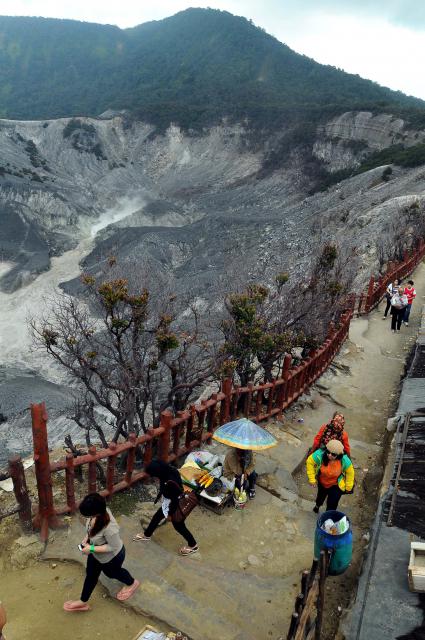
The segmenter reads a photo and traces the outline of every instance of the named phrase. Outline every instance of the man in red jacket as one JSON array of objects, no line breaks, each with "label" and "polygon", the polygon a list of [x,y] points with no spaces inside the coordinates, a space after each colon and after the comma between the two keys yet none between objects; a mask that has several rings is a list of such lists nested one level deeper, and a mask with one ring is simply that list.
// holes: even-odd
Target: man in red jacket
[{"label": "man in red jacket", "polygon": [[338,412],[335,412],[333,417],[329,424],[322,425],[319,431],[316,435],[313,442],[312,452],[320,448],[325,449],[327,444],[330,440],[339,440],[343,445],[344,449],[344,453],[350,457],[351,454],[349,441],[347,433],[344,431],[345,419],[342,413]]},{"label": "man in red jacket", "polygon": [[411,308],[413,301],[416,296],[416,291],[413,286],[414,282],[410,279],[404,289],[404,293],[407,297],[408,303],[404,311],[404,315],[403,319],[405,326],[408,326],[409,319]]}]

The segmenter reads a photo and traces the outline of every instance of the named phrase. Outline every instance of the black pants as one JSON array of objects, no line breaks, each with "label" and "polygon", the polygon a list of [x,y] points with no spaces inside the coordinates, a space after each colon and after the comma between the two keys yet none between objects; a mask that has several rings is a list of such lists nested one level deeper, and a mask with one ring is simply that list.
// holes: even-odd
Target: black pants
[{"label": "black pants", "polygon": [[[196,541],[191,533],[187,528],[184,522],[177,522],[171,521],[174,528],[180,535],[184,537],[189,547],[193,547],[197,545]],[[144,531],[145,537],[150,537],[154,532],[160,523],[165,517],[161,507],[153,516],[148,526]]]},{"label": "black pants", "polygon": [[405,311],[404,308],[398,309],[394,307],[392,307],[391,313],[392,317],[391,324],[391,329],[394,330],[400,330],[401,326],[404,316]]},{"label": "black pants", "polygon": [[127,570],[122,567],[125,557],[125,547],[123,546],[119,553],[110,561],[106,563],[100,563],[92,553],[87,557],[86,576],[81,595],[81,599],[84,603],[88,601],[98,581],[101,572],[103,572],[107,577],[118,580],[128,586],[132,586],[134,579]]},{"label": "black pants", "polygon": [[318,507],[322,506],[327,497],[327,501],[326,510],[336,510],[341,496],[342,492],[338,485],[334,485],[328,488],[326,488],[318,482],[318,490],[316,500],[316,506]]},{"label": "black pants", "polygon": [[386,308],[384,314],[385,317],[387,317],[389,311],[391,306],[391,296],[390,298],[386,298]]},{"label": "black pants", "polygon": [[[249,489],[247,490],[252,491],[256,488],[255,487],[257,476],[257,474],[254,470],[252,473],[247,476],[245,476],[244,483],[244,490]],[[237,487],[240,491],[241,487],[241,476],[235,476],[235,487]]]}]

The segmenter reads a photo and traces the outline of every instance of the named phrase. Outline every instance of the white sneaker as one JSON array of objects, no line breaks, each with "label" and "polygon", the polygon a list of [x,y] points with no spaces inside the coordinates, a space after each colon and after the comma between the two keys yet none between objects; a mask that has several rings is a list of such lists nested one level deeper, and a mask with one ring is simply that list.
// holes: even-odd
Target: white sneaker
[{"label": "white sneaker", "polygon": [[408,326],[408,322],[404,322],[405,326]]},{"label": "white sneaker", "polygon": [[396,331],[394,330],[392,330],[392,333],[396,333]]}]

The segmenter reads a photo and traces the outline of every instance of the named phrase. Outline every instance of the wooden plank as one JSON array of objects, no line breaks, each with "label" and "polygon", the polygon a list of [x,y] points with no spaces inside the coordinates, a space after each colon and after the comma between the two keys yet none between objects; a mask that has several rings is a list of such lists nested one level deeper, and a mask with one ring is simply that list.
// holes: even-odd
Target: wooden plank
[{"label": "wooden plank", "polygon": [[307,596],[306,602],[300,617],[298,627],[295,635],[293,640],[305,640],[305,628],[308,621],[311,617],[314,612],[316,606],[316,602],[319,591],[319,581],[317,576],[315,578]]}]

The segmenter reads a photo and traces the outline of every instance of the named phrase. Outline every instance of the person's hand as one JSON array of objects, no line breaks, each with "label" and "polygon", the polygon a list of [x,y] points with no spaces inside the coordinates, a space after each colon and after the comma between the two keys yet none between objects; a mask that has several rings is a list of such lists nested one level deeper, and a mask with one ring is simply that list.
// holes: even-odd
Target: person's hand
[{"label": "person's hand", "polygon": [[90,545],[84,543],[82,553],[86,555],[89,555],[90,553]]},{"label": "person's hand", "polygon": [[315,483],[310,483],[310,486],[313,488],[317,488],[317,482],[313,482]]}]

